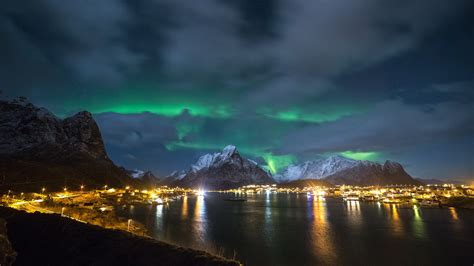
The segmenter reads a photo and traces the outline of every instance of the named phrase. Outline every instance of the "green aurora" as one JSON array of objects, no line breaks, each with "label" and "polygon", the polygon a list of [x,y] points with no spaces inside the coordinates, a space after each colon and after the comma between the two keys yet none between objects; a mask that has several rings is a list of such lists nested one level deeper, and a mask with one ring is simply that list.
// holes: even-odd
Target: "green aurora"
[{"label": "green aurora", "polygon": [[347,151],[343,151],[345,152],[340,152],[339,154],[345,157],[350,158],[356,160],[369,160],[376,161],[380,158],[382,154],[379,152],[371,151],[373,152],[361,152]]},{"label": "green aurora", "polygon": [[[116,94],[110,94],[105,97],[97,97],[69,102],[66,109],[56,112],[63,116],[69,115],[74,110],[87,109],[95,115],[99,115],[103,113],[115,113],[124,115],[139,114],[147,112],[170,119],[175,129],[177,138],[164,144],[165,148],[169,151],[186,150],[218,151],[227,145],[232,144],[237,146],[240,152],[251,159],[265,161],[265,167],[272,173],[276,173],[282,169],[301,160],[313,159],[310,157],[300,158],[294,154],[275,154],[269,151],[280,146],[280,140],[291,130],[306,124],[317,124],[334,122],[349,116],[360,114],[366,112],[367,106],[344,103],[335,104],[328,102],[322,102],[316,105],[313,103],[303,103],[298,107],[268,107],[250,108],[237,104],[238,98],[233,94],[210,97],[215,90],[202,90],[197,94],[175,94],[172,89],[166,90],[161,89],[158,95],[155,88],[142,85],[138,87],[131,87]],[[350,158],[360,160],[376,160],[380,155],[377,151],[360,152],[342,151],[337,154]],[[216,130],[207,128],[209,124],[215,124],[224,129],[210,137],[208,132]],[[314,159],[325,154],[312,154]],[[192,119],[182,119],[187,116]]]}]

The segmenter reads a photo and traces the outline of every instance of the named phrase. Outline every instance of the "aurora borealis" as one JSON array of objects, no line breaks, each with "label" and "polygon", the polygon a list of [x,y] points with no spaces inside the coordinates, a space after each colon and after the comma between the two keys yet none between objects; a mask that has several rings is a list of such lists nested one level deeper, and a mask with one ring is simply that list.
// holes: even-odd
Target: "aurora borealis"
[{"label": "aurora borealis", "polygon": [[465,179],[474,177],[474,79],[474,28],[474,5],[468,0],[398,1],[382,5],[374,0],[336,2],[295,0],[233,1],[204,0],[199,2],[160,0],[155,1],[127,0],[80,1],[67,4],[56,0],[42,0],[26,5],[7,0],[0,11],[0,31],[3,37],[0,43],[0,86],[4,97],[26,96],[35,104],[48,108],[61,118],[82,110],[92,112],[100,127],[110,156],[116,163],[128,168],[148,169],[161,176],[188,166],[204,153],[216,152],[233,143],[241,153],[275,173],[290,164],[337,154],[353,159],[382,161],[389,159],[401,162],[413,176],[424,178],[450,178]]}]

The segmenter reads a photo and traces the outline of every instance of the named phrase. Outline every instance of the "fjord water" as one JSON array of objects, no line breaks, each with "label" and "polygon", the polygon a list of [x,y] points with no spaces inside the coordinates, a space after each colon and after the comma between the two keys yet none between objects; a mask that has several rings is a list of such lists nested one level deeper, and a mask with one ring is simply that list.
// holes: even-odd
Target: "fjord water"
[{"label": "fjord water", "polygon": [[345,202],[341,199],[331,198],[322,200],[301,194],[256,194],[246,195],[247,202],[224,201],[235,194],[207,193],[204,197],[190,196],[158,206],[129,206],[116,210],[121,215],[142,222],[148,229],[154,238],[177,245],[204,250],[217,254],[223,254],[229,258],[234,257],[246,265],[472,265],[474,261],[474,211],[451,208],[434,209],[400,208],[386,204],[362,202]]}]

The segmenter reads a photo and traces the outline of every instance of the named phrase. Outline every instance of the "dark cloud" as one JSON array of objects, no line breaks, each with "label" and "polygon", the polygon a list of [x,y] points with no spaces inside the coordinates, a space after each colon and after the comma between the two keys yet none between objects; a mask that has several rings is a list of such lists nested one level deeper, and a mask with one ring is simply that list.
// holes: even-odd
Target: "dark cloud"
[{"label": "dark cloud", "polygon": [[[408,148],[423,143],[428,151],[436,143],[446,143],[441,147],[454,154],[449,144],[472,134],[474,53],[472,53],[474,5],[470,0],[433,0],[380,2],[375,0],[336,1],[274,0],[203,1],[167,0],[125,0],[79,1],[42,0],[29,3],[7,0],[0,11],[0,88],[8,95],[24,95],[62,115],[84,108],[98,112],[105,110],[123,113],[95,114],[104,135],[108,150],[114,160],[128,167],[150,168],[161,174],[173,168],[182,168],[201,153],[212,150],[217,146],[234,143],[258,158],[261,152],[289,152],[300,158],[345,150],[374,150],[422,162],[418,153]],[[150,109],[162,104],[167,113],[122,114]],[[170,143],[182,145],[181,149],[169,150]]]},{"label": "dark cloud", "polygon": [[361,68],[391,57],[414,47],[427,35],[432,33],[441,24],[447,21],[469,2],[465,1],[456,1],[446,6],[444,1],[416,1],[399,1],[391,3],[383,3],[373,0],[351,1],[347,2],[321,1],[302,1],[284,2],[286,8],[282,9],[284,22],[282,33],[282,41],[278,50],[283,66],[291,72],[325,77],[355,68]]},{"label": "dark cloud", "polygon": [[[53,85],[57,80],[72,79],[81,82],[103,83],[114,85],[144,73],[152,73],[169,78],[208,83],[218,80],[258,79],[264,71],[267,82],[265,91],[274,87],[276,91],[321,90],[315,83],[350,69],[363,67],[383,60],[412,48],[441,24],[446,22],[469,2],[458,0],[446,5],[444,1],[400,1],[396,3],[382,4],[375,0],[353,1],[341,3],[326,1],[267,1],[253,4],[243,0],[236,4],[231,4],[220,1],[208,0],[192,3],[185,1],[135,1],[107,0],[97,3],[90,1],[66,4],[57,0],[43,0],[26,6],[16,1],[6,1],[0,15],[0,25],[6,39],[1,48],[9,63],[25,62],[32,72],[47,71]],[[2,76],[4,84],[12,86],[21,81],[14,76]],[[41,81],[45,76],[32,74]]]},{"label": "dark cloud", "polygon": [[148,113],[136,114],[129,114],[103,113],[95,116],[96,119],[99,124],[102,133],[109,144],[125,148],[136,149],[151,147],[177,139],[177,133],[172,119]]},{"label": "dark cloud", "polygon": [[365,114],[344,118],[334,122],[308,126],[289,134],[285,139],[282,152],[287,153],[321,153],[337,151],[381,151],[388,152],[401,150],[405,148],[427,143],[432,143],[451,138],[457,138],[465,136],[471,136],[474,132],[474,119],[471,104],[462,104],[450,102],[441,103],[434,105],[415,106],[406,104],[400,101],[386,101],[378,104],[371,110]]},{"label": "dark cloud", "polygon": [[102,113],[94,116],[101,130],[108,152],[117,163],[131,169],[135,168],[152,170],[157,174],[161,176],[165,176],[175,169],[179,169],[184,166],[184,162],[190,164],[196,157],[196,151],[179,151],[171,153],[166,149],[165,144],[169,142],[178,140],[178,133],[176,129],[176,124],[191,118],[185,114],[177,118],[173,118],[165,117],[149,113],[135,114]]}]

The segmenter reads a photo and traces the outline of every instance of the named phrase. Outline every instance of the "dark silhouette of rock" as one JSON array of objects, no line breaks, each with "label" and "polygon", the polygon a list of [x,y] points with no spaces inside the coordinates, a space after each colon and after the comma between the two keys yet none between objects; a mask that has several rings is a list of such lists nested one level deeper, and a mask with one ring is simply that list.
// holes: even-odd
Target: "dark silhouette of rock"
[{"label": "dark silhouette of rock", "polygon": [[133,180],[110,160],[106,152],[100,131],[90,112],[84,111],[80,112],[71,117],[60,119],[46,109],[37,107],[23,99],[11,101],[0,101],[0,173],[5,176],[0,189],[4,190],[8,187],[15,190],[39,190],[44,185],[50,190],[59,189],[65,186],[72,187],[84,184],[90,187],[99,187],[106,184],[110,186],[121,186],[129,184],[137,184],[138,180]]},{"label": "dark silhouette of rock", "polygon": [[124,231],[104,229],[100,227],[83,223],[54,214],[28,213],[0,206],[0,218],[6,220],[6,224],[9,240],[18,254],[14,265],[240,265],[237,262],[214,256],[205,252],[175,246],[148,238],[139,237]]},{"label": "dark silhouette of rock", "polygon": [[4,265],[9,266],[13,264],[17,255],[12,246],[8,238],[7,229],[5,220],[0,218],[0,265]]}]

